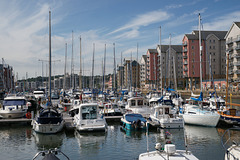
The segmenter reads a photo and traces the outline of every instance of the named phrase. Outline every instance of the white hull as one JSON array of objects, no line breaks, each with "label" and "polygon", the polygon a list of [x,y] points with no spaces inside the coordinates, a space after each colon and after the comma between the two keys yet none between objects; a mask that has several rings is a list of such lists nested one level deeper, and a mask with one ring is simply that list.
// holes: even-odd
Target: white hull
[{"label": "white hull", "polygon": [[172,154],[167,154],[166,152],[156,151],[149,152],[143,153],[139,155],[139,160],[168,160],[166,159],[173,160],[178,160],[182,159],[185,160],[183,159],[190,160],[198,160],[198,158],[197,158],[190,152],[189,151],[187,152],[184,150],[176,150],[176,152],[175,153],[171,155]]},{"label": "white hull", "polygon": [[32,123],[34,131],[39,133],[52,134],[59,132],[63,129],[64,125],[64,121],[60,122],[62,123],[54,124],[41,124],[37,123],[34,119]]},{"label": "white hull", "polygon": [[93,120],[83,120],[78,122],[80,123],[76,124],[76,127],[77,131],[82,132],[97,131],[106,131],[107,129],[107,127],[105,119],[97,119]]},{"label": "white hull", "polygon": [[160,124],[160,127],[163,128],[174,129],[179,128],[183,128],[184,126],[184,122],[182,118],[166,118],[162,119],[164,118],[160,119],[156,118],[155,117],[150,115],[150,117],[154,123]]},{"label": "white hull", "polygon": [[24,117],[24,115],[28,112],[25,110],[10,110],[12,111],[8,110],[0,110],[0,114],[2,117],[3,118],[9,119],[12,118],[20,118]]},{"label": "white hull", "polygon": [[221,115],[216,114],[212,113],[214,114],[184,114],[182,115],[184,120],[185,124],[198,125],[203,126],[216,127],[218,123],[220,116]]}]

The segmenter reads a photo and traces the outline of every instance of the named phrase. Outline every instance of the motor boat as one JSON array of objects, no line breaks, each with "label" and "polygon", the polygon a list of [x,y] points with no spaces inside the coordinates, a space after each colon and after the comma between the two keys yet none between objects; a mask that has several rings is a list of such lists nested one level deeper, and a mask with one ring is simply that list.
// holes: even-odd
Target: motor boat
[{"label": "motor boat", "polygon": [[126,115],[125,113],[121,119],[121,121],[122,129],[126,131],[137,130],[147,130],[145,129],[149,127],[149,125],[147,125],[147,122],[145,118],[140,114],[135,114],[127,113]]},{"label": "motor boat", "polygon": [[167,160],[165,159],[174,160],[184,159],[193,160],[198,160],[198,158],[193,155],[190,151],[182,150],[176,150],[176,146],[173,144],[166,144],[165,143],[164,148],[161,143],[156,143],[155,147],[156,151],[154,151],[143,153],[139,155],[139,160]]},{"label": "motor boat", "polygon": [[32,120],[32,126],[34,131],[40,133],[51,134],[56,133],[62,131],[63,127],[64,127],[64,123],[63,116],[62,114],[58,112],[58,110],[53,108],[50,106],[51,107],[42,108],[38,113],[35,118],[35,119]]},{"label": "motor boat", "polygon": [[0,116],[3,118],[20,118],[24,117],[27,112],[28,107],[27,106],[27,101],[25,97],[23,96],[12,95],[8,95],[8,96],[4,98],[2,108],[0,110]]},{"label": "motor boat", "polygon": [[64,158],[70,160],[70,158],[60,150],[56,148],[55,149],[51,149],[44,151],[40,151],[37,153],[36,154],[33,158],[33,160],[34,160],[41,156],[43,157],[43,160],[59,160],[59,156],[60,157],[59,155],[62,155]]},{"label": "motor boat", "polygon": [[125,107],[126,111],[129,112],[140,114],[142,114],[143,117],[149,117],[151,109],[150,108],[147,101],[142,97],[132,97],[128,99],[128,103]]},{"label": "motor boat", "polygon": [[184,123],[183,118],[181,118],[176,114],[172,112],[172,106],[170,105],[160,104],[154,107],[154,111],[150,114],[150,116],[148,120],[152,122],[158,126],[160,126],[162,128],[182,128],[184,127]]},{"label": "motor boat", "polygon": [[74,115],[73,123],[77,131],[82,132],[87,131],[85,132],[98,131],[107,131],[107,124],[105,118],[99,114],[99,108],[97,103],[82,103],[84,104],[80,104],[77,108],[76,106],[74,110],[75,114]]}]

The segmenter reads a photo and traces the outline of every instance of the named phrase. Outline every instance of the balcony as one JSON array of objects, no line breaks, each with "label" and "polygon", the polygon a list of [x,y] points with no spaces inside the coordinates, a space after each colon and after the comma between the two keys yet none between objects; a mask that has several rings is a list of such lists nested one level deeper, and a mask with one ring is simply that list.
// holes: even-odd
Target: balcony
[{"label": "balcony", "polygon": [[233,47],[231,47],[233,46],[229,47],[225,50],[228,52],[232,52],[233,51]]},{"label": "balcony", "polygon": [[238,35],[238,37],[233,41],[237,42],[240,42],[240,35]]},{"label": "balcony", "polygon": [[188,51],[186,47],[185,49],[184,47],[183,52],[187,52]]},{"label": "balcony", "polygon": [[240,66],[240,61],[236,62],[232,63],[236,66]]},{"label": "balcony", "polygon": [[240,74],[240,70],[235,70],[234,73],[236,74]]},{"label": "balcony", "polygon": [[187,73],[183,73],[183,77],[188,77],[188,74]]},{"label": "balcony", "polygon": [[189,63],[186,61],[184,61],[184,65],[187,65]]},{"label": "balcony", "polygon": [[231,39],[227,40],[226,43],[228,45],[233,43],[232,37]]},{"label": "balcony", "polygon": [[186,59],[189,57],[187,55],[183,55],[183,58]]},{"label": "balcony", "polygon": [[186,67],[184,67],[184,71],[187,72],[188,70],[188,68]]},{"label": "balcony", "polygon": [[187,41],[184,41],[183,46],[187,46]]},{"label": "balcony", "polygon": [[240,49],[240,45],[239,45],[235,47],[235,50],[239,51]]}]

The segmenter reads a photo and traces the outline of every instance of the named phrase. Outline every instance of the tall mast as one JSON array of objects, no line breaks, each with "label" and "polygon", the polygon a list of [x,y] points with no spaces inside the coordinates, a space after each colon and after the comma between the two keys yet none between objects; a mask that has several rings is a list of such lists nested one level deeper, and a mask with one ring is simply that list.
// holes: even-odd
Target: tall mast
[{"label": "tall mast", "polygon": [[64,73],[64,81],[63,88],[64,92],[66,88],[66,68],[67,64],[66,66],[67,60],[67,43],[65,43],[65,60]]},{"label": "tall mast", "polygon": [[121,53],[121,67],[120,71],[121,75],[120,78],[121,76],[121,91],[122,91],[123,77],[123,73],[122,60],[122,51]]},{"label": "tall mast", "polygon": [[[176,70],[175,65],[176,67],[175,62],[175,57],[177,57],[177,54],[176,56],[177,52],[175,55],[172,55],[173,59],[173,64],[174,78],[174,85],[176,92],[177,90],[177,85],[176,74]],[[170,46],[171,44],[171,33],[170,35]]]},{"label": "tall mast", "polygon": [[139,68],[138,63],[138,42],[137,44],[137,59],[136,72],[136,76],[135,80],[136,88],[138,87],[138,83],[137,83],[139,78],[138,77],[138,72],[139,74],[138,70],[138,66]]},{"label": "tall mast", "polygon": [[200,60],[200,81],[201,93],[202,91],[202,53],[201,38],[201,17],[199,12],[199,46]]},{"label": "tall mast", "polygon": [[162,81],[163,83],[162,78],[163,78],[162,75],[163,71],[162,73],[162,59],[161,46],[161,25],[160,28],[159,33],[160,31],[159,36],[159,41],[160,47],[159,45],[160,55],[160,77],[161,81],[160,79],[161,89],[161,96],[163,96],[163,91],[162,86],[163,88]]},{"label": "tall mast", "polygon": [[168,85],[171,89],[171,37],[170,39],[171,35],[170,33],[169,40],[170,38],[169,49],[168,62],[169,60],[168,65],[169,70],[168,73],[168,77],[169,77],[168,81]]},{"label": "tall mast", "polygon": [[[93,54],[92,67],[92,92],[93,92],[94,84],[94,61],[95,47],[95,43],[93,43]],[[93,93],[92,93],[92,94],[93,94]]]},{"label": "tall mast", "polygon": [[80,68],[79,81],[79,88],[81,92],[82,86],[82,52],[81,39],[81,35],[80,37]]},{"label": "tall mast", "polygon": [[105,91],[105,71],[106,57],[106,45],[105,43],[104,55],[103,68],[103,91]]},{"label": "tall mast", "polygon": [[73,30],[72,33],[72,51],[71,64],[71,83],[73,90],[74,88],[74,70],[73,57]]},{"label": "tall mast", "polygon": [[49,100],[51,103],[51,11],[49,11]]},{"label": "tall mast", "polygon": [[114,61],[114,84],[113,89],[115,92],[116,88],[116,67],[115,54],[115,43],[113,43],[113,47]]}]

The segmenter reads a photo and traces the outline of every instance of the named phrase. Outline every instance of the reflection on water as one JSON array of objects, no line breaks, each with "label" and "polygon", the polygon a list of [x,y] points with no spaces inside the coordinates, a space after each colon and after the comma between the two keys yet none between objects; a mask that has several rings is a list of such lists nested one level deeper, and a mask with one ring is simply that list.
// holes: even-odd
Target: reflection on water
[{"label": "reflection on water", "polygon": [[207,157],[207,159],[223,159],[224,155],[224,151],[222,146],[221,143],[221,136],[218,132],[217,128],[209,127],[193,126],[189,125],[185,125],[185,134],[187,137],[187,141],[189,150],[193,152],[195,156],[199,158],[199,159],[203,159],[203,157]]},{"label": "reflection on water", "polygon": [[58,148],[62,146],[62,142],[65,136],[64,132],[62,132],[55,134],[44,134],[36,133],[34,130],[33,132],[33,137],[37,146],[39,151],[42,151],[47,149],[47,150],[49,149]]},{"label": "reflection on water", "polygon": [[[108,124],[108,129],[107,133],[93,133],[65,132],[61,132],[57,134],[50,135],[38,134],[33,131],[32,130],[31,126],[14,126],[0,127],[0,141],[1,159],[14,160],[19,159],[32,159],[39,150],[53,148],[58,148],[72,160],[83,159],[91,160],[96,159],[102,159],[106,160],[115,158],[119,160],[126,159],[137,159],[140,153],[143,153],[147,151],[147,141],[146,132],[121,132],[119,123]],[[158,142],[163,144],[170,139],[176,146],[176,149],[185,149],[184,142],[184,131],[187,136],[188,148],[194,155],[200,159],[213,159],[224,160],[224,150],[221,144],[221,137],[225,130],[226,129],[193,126],[185,125],[185,130],[181,129],[162,129],[158,131],[149,131],[148,136],[149,151],[155,150],[154,146]],[[239,134],[234,132],[235,137],[237,138]],[[166,136],[166,133],[170,133],[170,136]]]}]

